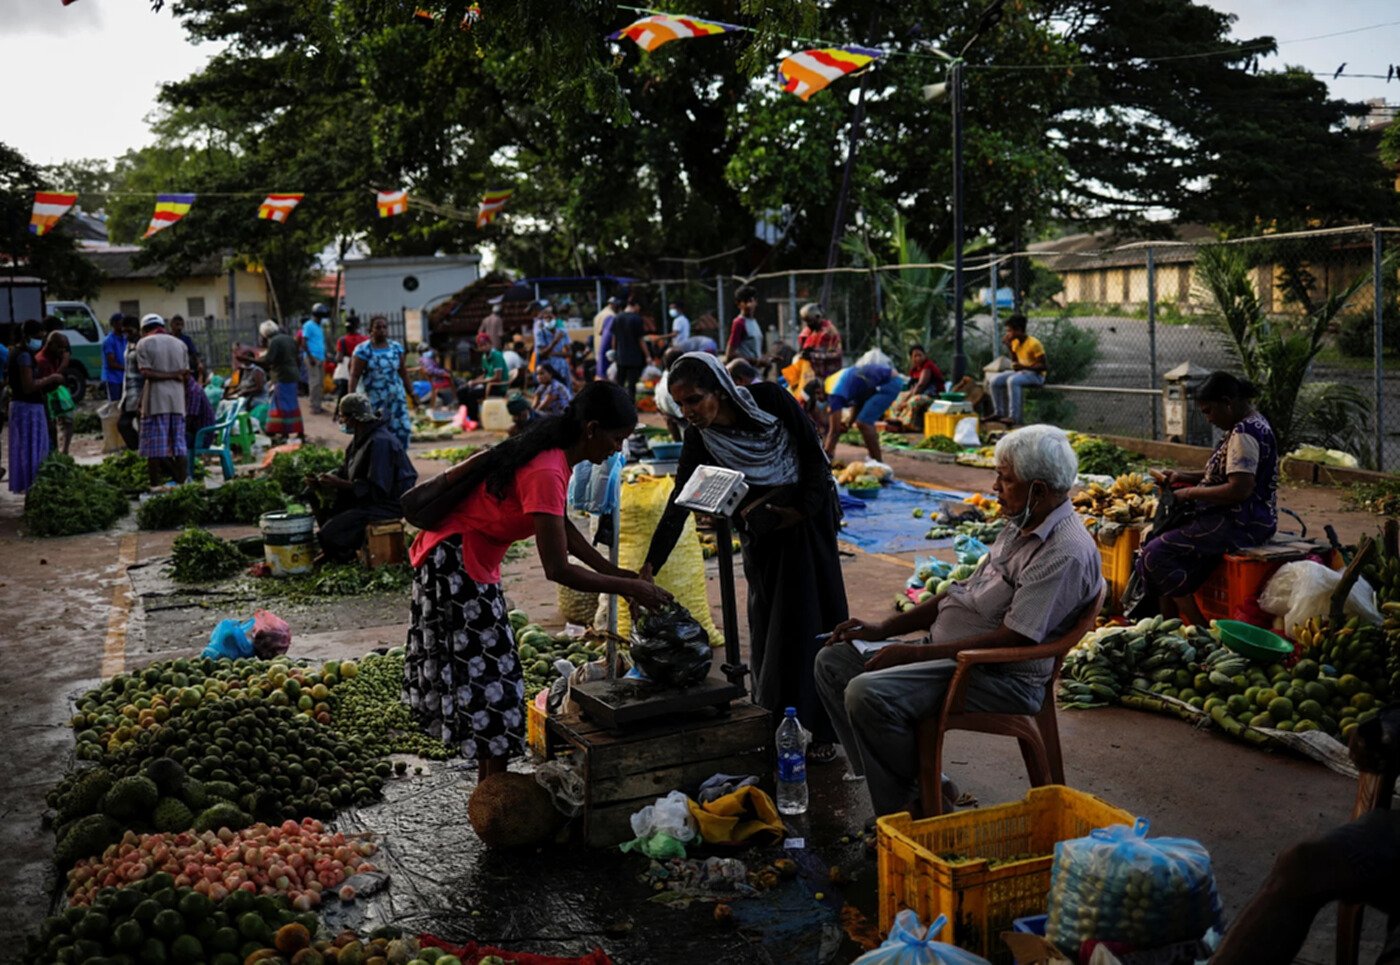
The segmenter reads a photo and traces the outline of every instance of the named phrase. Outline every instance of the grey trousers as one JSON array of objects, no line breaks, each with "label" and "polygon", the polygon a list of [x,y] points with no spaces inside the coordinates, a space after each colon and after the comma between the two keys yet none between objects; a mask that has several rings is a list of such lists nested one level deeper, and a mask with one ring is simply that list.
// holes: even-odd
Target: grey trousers
[{"label": "grey trousers", "polygon": [[[848,642],[822,648],[815,661],[816,685],[854,772],[865,776],[876,816],[904,811],[917,796],[919,766],[916,729],[917,721],[938,711],[957,665],[949,658],[867,672],[864,657]],[[1038,712],[1044,693],[1043,680],[974,668],[964,693],[967,711],[1022,714]]]}]

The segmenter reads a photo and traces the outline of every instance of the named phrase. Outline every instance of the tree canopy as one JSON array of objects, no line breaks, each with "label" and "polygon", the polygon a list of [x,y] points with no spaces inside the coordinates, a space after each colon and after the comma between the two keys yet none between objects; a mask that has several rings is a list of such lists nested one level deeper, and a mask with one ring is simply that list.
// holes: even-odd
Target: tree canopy
[{"label": "tree canopy", "polygon": [[[786,232],[768,267],[823,264],[847,153],[857,80],[840,80],[805,103],[779,89],[773,78],[777,57],[814,44],[788,38],[818,36],[887,50],[864,83],[865,117],[847,208],[890,245],[895,215],[924,250],[941,251],[950,242],[951,139],[948,103],[925,100],[922,88],[946,80],[947,63],[933,48],[964,54],[967,229],[1004,247],[1056,221],[1113,223],[1149,233],[1171,219],[1209,223],[1228,233],[1391,218],[1397,202],[1383,166],[1340,122],[1358,108],[1327,97],[1325,86],[1302,70],[1254,71],[1255,58],[1273,51],[1271,38],[1230,39],[1231,17],[1191,0],[1005,0],[996,19],[982,0],[693,1],[686,13],[755,28],[705,39],[673,42],[651,53],[602,39],[637,15],[604,0],[494,0],[468,25],[466,0],[438,0],[431,27],[414,22],[412,3],[389,0],[175,0],[168,6],[192,37],[227,44],[203,71],[162,90],[161,146],[127,156],[114,173],[124,191],[197,191],[201,197],[189,218],[148,242],[148,257],[178,267],[213,250],[228,250],[266,267],[289,302],[319,250],[355,238],[377,255],[494,248],[502,265],[530,273],[605,270],[636,275],[665,274],[667,258],[699,258],[750,247],[757,221],[776,221]],[[304,191],[309,195],[285,226],[256,220],[249,191]],[[371,188],[403,188],[438,207],[387,220],[376,217]],[[515,188],[502,219],[480,231],[469,220],[485,189]],[[112,206],[114,236],[140,234],[150,209],[146,199]],[[714,267],[745,268],[740,258]]]}]

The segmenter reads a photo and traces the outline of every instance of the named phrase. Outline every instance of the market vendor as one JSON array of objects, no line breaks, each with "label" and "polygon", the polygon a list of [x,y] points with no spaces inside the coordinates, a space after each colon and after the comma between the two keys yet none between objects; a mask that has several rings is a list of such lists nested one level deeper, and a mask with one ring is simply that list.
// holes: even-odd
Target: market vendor
[{"label": "market vendor", "polygon": [[[965,650],[1036,646],[1065,632],[1102,590],[1101,560],[1097,546],[1067,498],[1077,474],[1077,459],[1064,432],[1051,426],[1031,426],[1005,436],[997,443],[995,485],[1008,525],[993,545],[988,560],[968,579],[908,611],[875,621],[853,618],[835,625],[832,637],[815,660],[818,686],[855,774],[864,774],[877,816],[904,811],[919,813],[917,727],[921,720],[937,713],[957,666],[956,655]],[[1055,662],[1048,658],[972,669],[966,692],[967,711],[1032,715],[1040,709]],[[928,634],[921,642],[890,642],[867,656],[854,642],[879,642],[917,632]],[[945,805],[951,809],[957,790],[944,778]]]},{"label": "market vendor", "polygon": [[914,344],[909,348],[909,389],[913,394],[937,396],[945,390],[946,381],[943,372],[929,356],[922,345]]},{"label": "market vendor", "polygon": [[307,486],[332,498],[316,513],[319,526],[318,540],[324,557],[331,562],[351,562],[365,541],[365,528],[368,523],[401,518],[400,496],[417,483],[417,475],[402,445],[375,410],[367,395],[350,392],[337,403],[335,418],[343,431],[353,436],[345,451],[344,463],[336,471],[306,478]]},{"label": "market vendor", "polygon": [[706,352],[683,355],[668,371],[668,390],[686,422],[674,489],[650,544],[643,573],[657,573],[665,564],[681,534],[687,512],[674,501],[698,466],[709,465],[742,471],[750,488],[735,517],[748,587],[748,622],[751,638],[755,702],[777,713],[791,705],[814,738],[807,758],[817,764],[835,759],[835,733],[817,694],[812,662],[820,646],[816,635],[847,617],[845,590],[836,541],[840,515],[829,465],[814,429],[789,392],[772,382],[759,382],[742,389],[719,360]]},{"label": "market vendor", "polygon": [[1048,369],[1046,352],[1041,342],[1028,334],[1026,316],[1014,313],[1007,318],[1002,342],[1012,356],[1011,370],[992,374],[987,381],[987,389],[991,396],[995,413],[984,421],[1005,423],[1008,427],[1022,422],[1022,398],[1024,388],[1044,385]]},{"label": "market vendor", "polygon": [[472,422],[481,423],[480,407],[482,399],[489,397],[501,397],[505,395],[509,373],[505,357],[500,349],[493,347],[491,334],[482,330],[476,335],[475,343],[480,359],[477,375],[457,389],[458,404],[467,407],[468,417]]},{"label": "market vendor", "polygon": [[1258,392],[1252,384],[1227,372],[1213,372],[1196,392],[1197,406],[1209,422],[1226,433],[1201,472],[1152,472],[1160,484],[1172,488],[1175,499],[1189,503],[1194,512],[1178,526],[1165,532],[1153,533],[1143,547],[1136,564],[1138,573],[1166,616],[1179,616],[1200,627],[1207,623],[1194,599],[1194,593],[1203,585],[1226,553],[1266,543],[1277,529],[1278,452],[1273,429],[1251,402]]},{"label": "market vendor", "polygon": [[829,421],[825,445],[828,457],[834,456],[837,443],[841,434],[853,425],[859,430],[870,458],[880,462],[882,458],[878,432],[874,424],[880,420],[903,388],[904,380],[888,365],[871,364],[852,366],[839,375],[835,386],[828,398]]},{"label": "market vendor", "polygon": [[527,430],[448,469],[445,484],[461,494],[457,507],[435,526],[421,532],[410,553],[415,571],[404,678],[405,699],[429,734],[460,749],[466,761],[476,763],[479,778],[505,771],[510,760],[523,754],[525,745],[524,682],[501,584],[500,565],[512,543],[534,537],[545,578],[581,592],[615,594],[649,608],[669,603],[671,595],[637,573],[610,564],[566,517],[566,492],[573,466],[584,461],[599,463],[617,453],[637,426],[636,408],[621,386],[590,381],[568,405],[563,415],[539,419]]},{"label": "market vendor", "polygon": [[233,354],[234,368],[228,383],[224,386],[224,399],[244,399],[244,411],[251,414],[261,407],[268,405],[270,400],[266,372],[257,363],[254,349],[239,346],[235,348]]}]

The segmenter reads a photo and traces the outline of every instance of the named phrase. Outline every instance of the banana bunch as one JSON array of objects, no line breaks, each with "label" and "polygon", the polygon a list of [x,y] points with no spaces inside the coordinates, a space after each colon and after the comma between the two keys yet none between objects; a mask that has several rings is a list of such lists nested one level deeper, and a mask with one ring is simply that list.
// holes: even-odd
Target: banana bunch
[{"label": "banana bunch", "polygon": [[1119,475],[1109,487],[1096,482],[1091,484],[1072,498],[1072,503],[1077,512],[1093,520],[1130,525],[1149,521],[1156,512],[1157,502],[1155,484],[1146,476],[1136,472]]},{"label": "banana bunch", "polygon": [[[1197,660],[1201,647],[1214,645],[1209,636],[1192,627],[1183,627],[1180,620],[1157,616],[1128,626],[1108,625],[1087,634],[1065,658],[1060,695],[1068,708],[1085,709],[1120,702],[1133,706],[1141,699],[1135,691],[1148,691],[1155,681],[1176,681],[1178,672],[1189,676],[1188,668]],[[1158,706],[1141,709],[1162,709],[1161,701],[1154,701]]]},{"label": "banana bunch", "polygon": [[1379,550],[1374,561],[1362,569],[1362,575],[1375,591],[1380,601],[1400,601],[1400,558],[1389,556],[1384,551],[1384,540],[1378,543]]}]

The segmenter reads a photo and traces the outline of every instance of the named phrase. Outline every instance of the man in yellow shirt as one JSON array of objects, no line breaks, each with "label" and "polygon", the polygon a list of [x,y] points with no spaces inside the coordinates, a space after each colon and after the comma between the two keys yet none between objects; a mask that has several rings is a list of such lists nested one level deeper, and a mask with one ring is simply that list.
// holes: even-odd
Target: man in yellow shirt
[{"label": "man in yellow shirt", "polygon": [[1024,387],[1044,385],[1047,368],[1045,351],[1041,342],[1027,334],[1027,320],[1024,315],[1013,314],[1006,321],[1006,331],[1001,340],[1010,352],[1013,360],[1012,370],[993,374],[987,382],[994,408],[994,415],[986,421],[999,422],[1011,426],[1022,422],[1022,395]]}]

